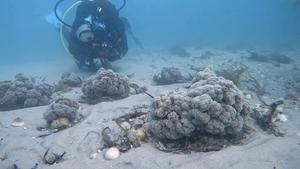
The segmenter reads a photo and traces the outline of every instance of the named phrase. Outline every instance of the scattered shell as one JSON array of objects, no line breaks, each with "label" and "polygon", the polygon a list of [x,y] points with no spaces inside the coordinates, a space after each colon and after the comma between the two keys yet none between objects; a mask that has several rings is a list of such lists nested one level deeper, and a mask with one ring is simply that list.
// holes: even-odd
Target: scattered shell
[{"label": "scattered shell", "polygon": [[245,99],[251,99],[253,97],[249,94],[248,93],[245,97],[247,98]]},{"label": "scattered shell", "polygon": [[24,120],[19,117],[15,119],[14,120],[11,124],[13,127],[21,127],[25,125],[25,124]]},{"label": "scattered shell", "polygon": [[126,120],[125,122],[123,122],[119,125],[125,130],[129,130],[131,127],[130,122],[129,124]]},{"label": "scattered shell", "polygon": [[259,107],[258,106],[257,111],[264,113],[266,113],[270,110],[268,108],[264,107]]},{"label": "scattered shell", "polygon": [[96,159],[98,155],[98,153],[93,153],[89,155],[89,158],[92,160]]},{"label": "scattered shell", "polygon": [[287,116],[283,114],[279,114],[277,117],[278,120],[284,122],[288,121]]},{"label": "scattered shell", "polygon": [[120,156],[120,152],[118,148],[114,147],[109,148],[107,151],[106,151],[104,156],[106,160],[112,160],[118,158]]},{"label": "scattered shell", "polygon": [[62,129],[66,128],[70,126],[70,120],[69,122],[68,118],[61,117],[63,118],[59,118],[57,119],[52,121],[51,125],[50,123],[50,128],[53,129]]}]

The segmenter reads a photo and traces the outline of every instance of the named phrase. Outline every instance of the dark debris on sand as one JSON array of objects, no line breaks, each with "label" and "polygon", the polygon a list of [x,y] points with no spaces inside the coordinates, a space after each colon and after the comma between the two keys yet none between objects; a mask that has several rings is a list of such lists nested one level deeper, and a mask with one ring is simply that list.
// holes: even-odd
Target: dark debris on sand
[{"label": "dark debris on sand", "polygon": [[169,51],[170,54],[181,57],[189,57],[191,56],[189,52],[184,48],[179,46],[177,46],[170,48]]},{"label": "dark debris on sand", "polygon": [[275,52],[264,53],[260,53],[252,51],[247,51],[250,53],[250,57],[248,59],[252,61],[263,62],[267,62],[276,64],[289,64],[293,62],[293,59],[283,54]]}]

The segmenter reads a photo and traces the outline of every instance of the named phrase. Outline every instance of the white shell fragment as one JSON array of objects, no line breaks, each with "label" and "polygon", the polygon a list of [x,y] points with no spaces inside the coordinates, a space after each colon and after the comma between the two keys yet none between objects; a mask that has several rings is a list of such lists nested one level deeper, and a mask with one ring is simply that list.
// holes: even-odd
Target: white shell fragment
[{"label": "white shell fragment", "polygon": [[283,114],[279,114],[277,117],[278,120],[282,122],[284,122],[288,121],[287,116]]},{"label": "white shell fragment", "polygon": [[253,97],[249,94],[248,93],[245,97],[247,98],[245,99],[251,99]]},{"label": "white shell fragment", "polygon": [[128,122],[124,121],[126,122],[122,122],[120,125],[124,130],[128,130],[132,127],[131,126]]},{"label": "white shell fragment", "polygon": [[105,153],[104,158],[107,160],[112,160],[118,158],[120,156],[120,152],[118,148],[114,147],[112,147],[108,149]]},{"label": "white shell fragment", "polygon": [[11,124],[11,126],[16,127],[21,127],[25,125],[25,124],[24,120],[19,117],[15,119],[14,120]]},{"label": "white shell fragment", "polygon": [[89,155],[89,158],[92,160],[96,159],[98,155],[98,153],[93,153]]}]

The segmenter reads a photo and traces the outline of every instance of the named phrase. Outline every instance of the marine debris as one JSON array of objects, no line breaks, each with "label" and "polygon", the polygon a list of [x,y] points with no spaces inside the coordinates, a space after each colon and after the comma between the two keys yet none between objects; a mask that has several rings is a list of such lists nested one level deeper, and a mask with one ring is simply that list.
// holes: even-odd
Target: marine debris
[{"label": "marine debris", "polygon": [[116,148],[121,152],[125,152],[133,148],[139,147],[141,146],[141,142],[145,142],[148,141],[149,131],[149,122],[148,124],[149,116],[149,107],[145,106],[138,106],[140,107],[136,107],[127,114],[117,118],[113,119],[113,120],[118,127],[108,127],[104,128],[102,132],[102,136],[104,144],[104,148],[110,148],[114,147]]},{"label": "marine debris", "polygon": [[116,128],[112,129],[108,127],[105,127],[102,132],[102,136],[104,144],[104,148],[108,148],[115,147],[121,152],[125,152],[131,149],[131,148],[140,147],[140,142],[135,136],[132,130],[125,130],[121,128]]},{"label": "marine debris", "polygon": [[129,95],[130,90],[128,80],[126,77],[122,77],[122,76],[116,73],[111,70],[100,69],[96,74],[90,77],[83,83],[82,87],[82,91],[84,95],[83,98],[87,103],[94,104],[102,101],[109,100],[120,99],[128,97]]},{"label": "marine debris", "polygon": [[268,133],[273,134],[276,136],[284,136],[284,134],[280,131],[278,127],[275,123],[276,120],[278,120],[278,118],[282,112],[280,109],[280,106],[284,104],[283,100],[280,100],[275,102],[270,105],[258,106],[255,110],[254,108],[254,112],[252,115],[253,117],[256,121],[258,125],[259,126],[265,131]]},{"label": "marine debris", "polygon": [[58,83],[58,84],[55,85],[55,90],[58,91],[66,92],[71,90],[74,87],[80,87],[82,83],[82,78],[79,76],[73,73],[64,73],[63,75],[62,73],[61,79]]},{"label": "marine debris", "polygon": [[179,46],[175,46],[171,48],[170,47],[169,52],[170,54],[175,55],[181,57],[189,57],[191,56],[189,52],[184,48]]},{"label": "marine debris", "polygon": [[200,71],[193,80],[191,85],[187,90],[181,91],[175,91],[163,94],[154,101],[152,107],[153,109],[151,114],[150,127],[151,135],[158,140],[156,145],[161,150],[174,152],[175,151],[214,151],[222,149],[226,145],[236,143],[244,137],[247,127],[246,122],[251,109],[244,100],[242,92],[235,86],[233,82],[222,77],[217,77],[215,73],[207,69]]},{"label": "marine debris", "polygon": [[178,68],[170,67],[164,67],[161,71],[160,73],[156,74],[153,76],[153,80],[156,84],[161,85],[166,85],[176,83],[180,83],[185,82],[187,81],[185,77],[183,76],[181,72]]},{"label": "marine debris", "polygon": [[230,80],[236,85],[239,87],[240,87],[240,81],[242,76],[248,69],[248,67],[242,63],[234,62],[235,63],[225,64],[221,65],[221,70],[217,70],[216,73],[219,76],[221,76],[225,78],[226,79]]},{"label": "marine debris", "polygon": [[80,105],[76,102],[66,98],[59,98],[51,104],[43,115],[44,118],[47,122],[47,124],[50,129],[54,129],[61,130],[66,128],[76,123],[76,120],[77,122],[79,118],[78,115],[78,111],[80,107]]},{"label": "marine debris", "polygon": [[22,74],[18,74],[15,76],[15,80],[11,81],[0,81],[0,110],[10,110],[30,107],[41,106],[49,104],[51,95],[53,94],[53,86],[52,86],[44,81],[37,78],[29,78],[25,76]]},{"label": "marine debris", "polygon": [[236,86],[242,90],[246,90],[251,91],[256,93],[259,97],[265,94],[266,94],[266,90],[264,84],[256,79],[248,70],[248,66],[245,65],[245,64],[238,62],[233,62],[229,61],[231,62],[224,62],[223,64],[219,66],[220,68],[216,70],[216,74],[225,78],[226,79],[231,80]]},{"label": "marine debris", "polygon": [[136,94],[145,93],[147,91],[147,87],[143,86],[141,88],[138,84],[134,83],[130,83],[129,85],[130,89],[132,89],[130,92],[130,94]]},{"label": "marine debris", "polygon": [[287,56],[283,54],[275,52],[261,53],[256,52],[252,51],[247,51],[251,54],[250,55],[248,59],[252,61],[263,62],[277,63],[282,64],[289,64],[293,62],[293,60]]}]

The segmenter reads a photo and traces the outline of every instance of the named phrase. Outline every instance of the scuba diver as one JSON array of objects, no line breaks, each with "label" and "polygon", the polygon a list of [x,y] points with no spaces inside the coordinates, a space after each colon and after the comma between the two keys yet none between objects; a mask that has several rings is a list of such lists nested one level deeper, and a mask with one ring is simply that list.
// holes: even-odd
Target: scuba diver
[{"label": "scuba diver", "polygon": [[77,6],[75,19],[72,25],[69,25],[60,18],[57,13],[57,6],[64,0],[59,0],[55,7],[55,12],[57,19],[70,29],[67,33],[64,30],[64,34],[69,44],[68,49],[73,56],[78,67],[82,69],[94,70],[98,69],[100,63],[105,67],[110,62],[115,61],[121,58],[126,55],[128,48],[125,24],[122,19],[119,15],[119,11],[126,5],[126,1],[123,0],[123,5],[118,9],[108,0],[82,0],[80,4]]}]

